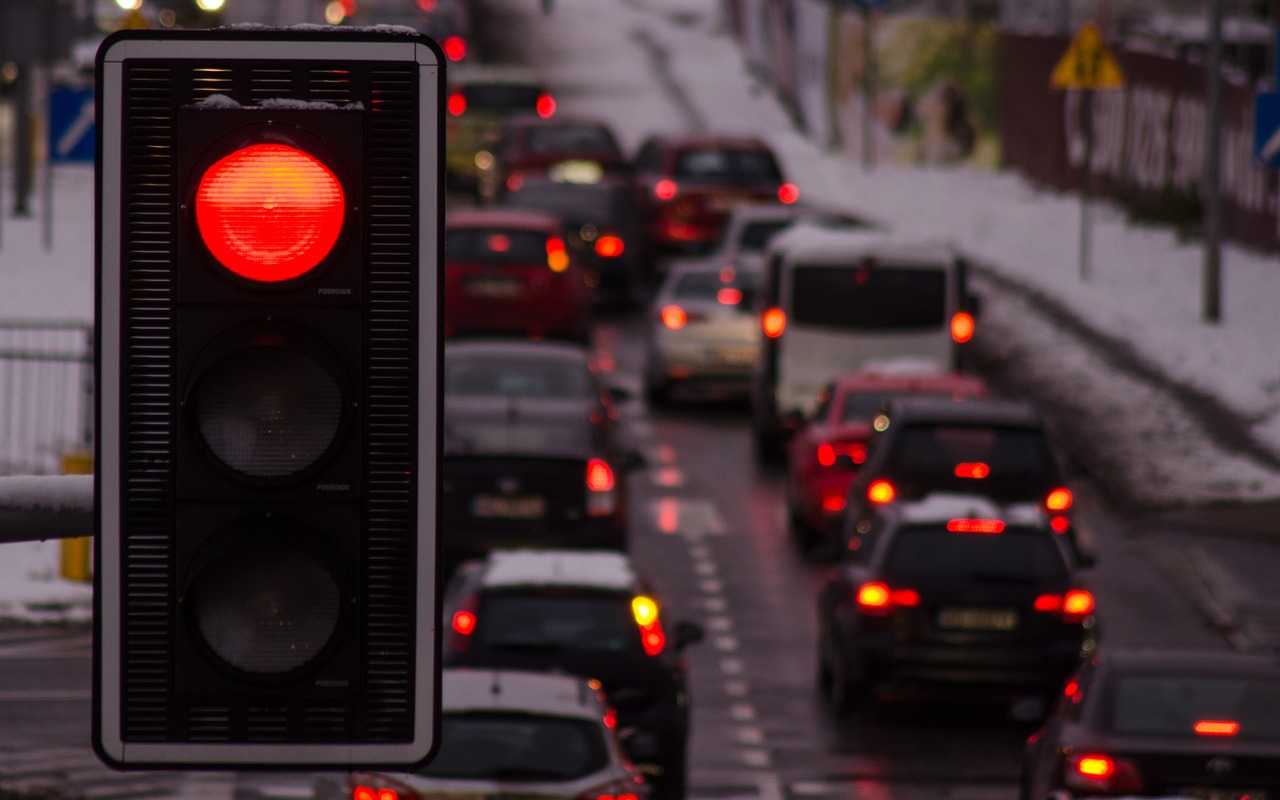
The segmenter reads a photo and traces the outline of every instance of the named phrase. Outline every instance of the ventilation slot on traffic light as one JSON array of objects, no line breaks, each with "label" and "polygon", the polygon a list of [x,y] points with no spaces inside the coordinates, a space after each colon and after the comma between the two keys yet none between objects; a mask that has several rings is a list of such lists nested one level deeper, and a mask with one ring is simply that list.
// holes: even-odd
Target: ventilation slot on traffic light
[{"label": "ventilation slot on traffic light", "polygon": [[240,475],[257,479],[287,478],[306,470],[319,462],[335,439],[341,422],[344,399],[342,390],[334,375],[305,353],[295,349],[259,347],[238,351],[222,359],[200,378],[194,396],[196,423],[205,444],[217,459]]}]

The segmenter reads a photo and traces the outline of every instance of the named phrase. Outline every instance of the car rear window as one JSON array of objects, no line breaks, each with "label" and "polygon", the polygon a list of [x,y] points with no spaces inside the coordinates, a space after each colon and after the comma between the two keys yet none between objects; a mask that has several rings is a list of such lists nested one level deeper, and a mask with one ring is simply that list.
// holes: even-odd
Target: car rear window
[{"label": "car rear window", "polygon": [[599,225],[620,226],[626,223],[633,210],[631,201],[625,187],[608,185],[561,184],[560,183],[526,183],[520,188],[505,195],[503,203],[508,206],[530,208],[552,213],[560,217],[569,225],[589,223]]},{"label": "car rear window", "polygon": [[[970,489],[981,490],[984,485],[1018,483],[1036,491],[1057,480],[1056,472],[1043,431],[1035,428],[1003,427],[980,425],[917,425],[905,427],[894,444],[887,468],[894,477],[905,482],[921,481],[936,485],[955,481]],[[957,465],[979,463],[986,464],[988,474],[984,479],[958,478],[956,474]]]},{"label": "car rear window", "polygon": [[1010,526],[1002,533],[993,535],[948,532],[942,525],[904,527],[893,537],[885,564],[886,576],[893,580],[958,579],[990,584],[1011,583],[1041,584],[1066,581],[1067,571],[1063,555],[1047,532]]},{"label": "car rear window", "polygon": [[764,250],[772,238],[777,234],[794,224],[794,220],[775,220],[748,223],[743,227],[739,241],[740,249],[750,252],[758,252]]},{"label": "car rear window", "polygon": [[591,395],[591,383],[586,364],[564,359],[533,357],[523,353],[508,355],[495,354],[457,356],[445,355],[445,393],[451,396],[498,396],[532,398],[565,399],[583,398]]},{"label": "car rear window", "polygon": [[566,781],[578,779],[599,771],[607,765],[609,756],[601,729],[591,720],[521,714],[456,713],[443,715],[441,723],[441,747],[434,759],[420,774],[435,778],[478,779],[521,781]]},{"label": "car rear window", "polygon": [[595,153],[612,158],[621,158],[621,153],[616,141],[608,130],[602,127],[593,125],[557,125],[530,127],[526,135],[526,146],[529,152],[540,155],[562,153]]},{"label": "car rear window", "polygon": [[578,593],[502,592],[484,596],[478,615],[479,622],[475,636],[482,646],[495,649],[546,651],[586,651],[634,654],[642,653],[639,630],[629,609],[629,597],[620,593],[583,594]]},{"label": "car rear window", "polygon": [[460,228],[447,231],[445,241],[446,260],[451,262],[517,264],[545,264],[547,257],[546,244],[548,236],[538,231],[496,228]]},{"label": "car rear window", "polygon": [[837,329],[890,331],[917,331],[941,329],[945,326],[947,311],[946,288],[946,271],[936,268],[875,268],[824,266],[798,266],[792,272],[792,317],[794,324]]},{"label": "car rear window", "polygon": [[1262,678],[1196,675],[1132,674],[1119,676],[1113,684],[1110,728],[1117,733],[1177,737],[1196,737],[1196,724],[1203,721],[1234,722],[1239,725],[1237,739],[1280,740],[1280,717],[1274,711],[1280,707],[1280,687],[1273,676]]},{"label": "car rear window", "polygon": [[681,180],[748,185],[766,183],[781,183],[783,178],[771,153],[758,149],[705,148],[685,149],[676,157],[675,178]]},{"label": "car rear window", "polygon": [[739,294],[735,306],[744,311],[751,311],[761,280],[759,274],[746,272],[736,272],[730,281],[723,280],[721,272],[708,270],[691,272],[685,274],[678,279],[672,289],[672,296],[679,300],[716,301],[719,297],[722,289],[737,289]]},{"label": "car rear window", "polygon": [[463,90],[469,111],[479,111],[503,113],[511,113],[534,110],[542,90],[536,86],[500,83],[489,84],[478,83],[467,85]]}]

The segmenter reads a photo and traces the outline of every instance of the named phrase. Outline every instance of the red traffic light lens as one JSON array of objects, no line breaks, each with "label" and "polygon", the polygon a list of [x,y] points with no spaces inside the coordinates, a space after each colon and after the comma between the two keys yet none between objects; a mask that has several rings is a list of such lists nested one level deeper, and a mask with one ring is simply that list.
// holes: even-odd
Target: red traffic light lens
[{"label": "red traffic light lens", "polygon": [[291,280],[309,272],[331,252],[344,225],[345,195],[337,176],[317,158],[295,147],[281,144],[256,144],[241,148],[214,163],[201,178],[195,196],[196,221],[203,241],[216,260],[233,273],[253,281],[271,283]]}]

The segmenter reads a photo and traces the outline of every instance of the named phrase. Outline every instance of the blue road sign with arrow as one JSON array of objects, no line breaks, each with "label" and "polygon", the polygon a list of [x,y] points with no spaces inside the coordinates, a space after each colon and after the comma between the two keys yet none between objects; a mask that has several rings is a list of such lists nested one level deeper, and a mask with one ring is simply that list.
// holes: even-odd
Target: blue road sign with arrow
[{"label": "blue road sign with arrow", "polygon": [[95,96],[93,88],[82,88],[58,86],[51,91],[49,98],[49,154],[54,163],[82,162],[92,163],[95,155]]}]

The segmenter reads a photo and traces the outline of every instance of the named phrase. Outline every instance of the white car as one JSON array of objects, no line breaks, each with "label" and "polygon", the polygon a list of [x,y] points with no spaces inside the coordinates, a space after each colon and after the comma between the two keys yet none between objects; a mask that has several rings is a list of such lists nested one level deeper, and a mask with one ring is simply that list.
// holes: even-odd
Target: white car
[{"label": "white car", "polygon": [[354,772],[341,781],[318,785],[317,796],[355,800],[412,800],[429,797],[514,797],[577,800],[647,800],[649,793],[641,773],[624,758],[613,731],[617,718],[606,705],[598,682],[563,675],[496,670],[446,669],[443,675],[441,742],[436,755],[426,767],[415,773]]},{"label": "white car", "polygon": [[697,258],[681,259],[670,262],[668,272],[697,267],[732,267],[743,273],[758,273],[763,271],[765,251],[773,237],[800,221],[805,221],[831,227],[859,227],[865,224],[861,220],[847,215],[813,209],[809,207],[778,204],[748,204],[737,206],[732,210],[719,243],[711,253]]}]

